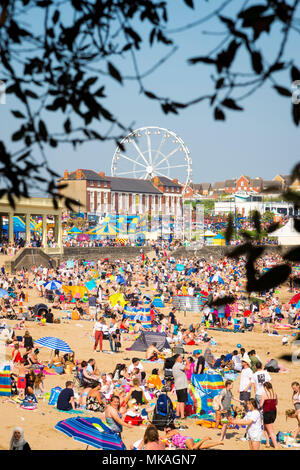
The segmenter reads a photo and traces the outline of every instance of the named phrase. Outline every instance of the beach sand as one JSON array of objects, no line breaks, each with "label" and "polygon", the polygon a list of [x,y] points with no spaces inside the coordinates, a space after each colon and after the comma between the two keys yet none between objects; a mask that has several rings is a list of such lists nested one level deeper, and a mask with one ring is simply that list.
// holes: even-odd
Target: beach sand
[{"label": "beach sand", "polygon": [[[254,332],[240,333],[213,332],[208,329],[208,334],[213,337],[217,344],[211,347],[213,353],[217,356],[223,353],[232,352],[239,343],[248,351],[254,348],[264,365],[269,358],[274,358],[289,369],[288,373],[271,374],[274,388],[278,395],[278,413],[275,425],[275,432],[282,431],[290,431],[296,427],[296,419],[286,421],[285,410],[292,407],[292,400],[291,381],[300,381],[299,364],[293,364],[280,359],[281,354],[292,353],[292,346],[281,346],[281,336],[276,337],[261,333],[261,326],[257,325]],[[6,397],[0,397],[0,449],[8,449],[12,431],[15,426],[21,426],[32,449],[37,450],[84,450],[86,445],[78,442],[54,429],[55,424],[59,421],[68,418],[69,414],[63,413],[48,405],[47,401],[39,400],[37,410],[31,411],[22,409],[16,404],[9,402]],[[26,322],[26,327],[30,332],[34,340],[46,336],[54,336],[66,341],[75,352],[75,359],[80,360],[94,358],[100,371],[113,372],[116,363],[124,363],[128,365],[132,362],[125,359],[137,356],[144,360],[145,353],[125,351],[134,341],[123,341],[121,352],[114,354],[93,352],[93,342],[91,337],[93,328],[93,321],[62,320],[62,324],[49,324],[41,326],[34,322]],[[194,419],[186,419],[185,424],[189,425],[187,430],[180,432],[198,439],[208,435],[214,440],[219,440],[220,430],[209,429],[196,425]],[[244,429],[228,431],[224,446],[218,448],[227,450],[232,449],[245,450],[249,448],[247,442],[239,440],[244,436]],[[123,439],[127,448],[143,436],[145,425],[131,429],[125,428],[123,435]],[[44,383],[47,391],[56,386],[64,387],[66,380],[72,379],[72,375],[47,375]],[[192,323],[199,323],[201,315],[180,313],[175,316],[187,327]],[[45,300],[39,296],[37,288],[29,289],[29,304],[34,305]],[[40,348],[40,360],[45,361],[50,360],[51,350],[44,348]],[[198,346],[185,346],[186,353],[191,353],[197,347],[204,351],[208,343],[204,343]],[[150,373],[153,368],[158,367],[161,374],[163,364],[156,365],[144,363],[145,370]],[[233,395],[238,398],[239,378],[234,384]],[[12,347],[6,347],[7,357],[11,357]],[[283,296],[287,298],[292,296],[282,287]],[[65,316],[62,312],[54,310],[55,317]],[[109,350],[109,341],[104,341],[103,348]],[[17,321],[8,321],[8,325],[15,325]],[[25,330],[15,332],[23,336]],[[92,414],[97,417],[97,412]],[[266,448],[262,444],[261,449]],[[163,309],[168,312],[169,308]]]}]

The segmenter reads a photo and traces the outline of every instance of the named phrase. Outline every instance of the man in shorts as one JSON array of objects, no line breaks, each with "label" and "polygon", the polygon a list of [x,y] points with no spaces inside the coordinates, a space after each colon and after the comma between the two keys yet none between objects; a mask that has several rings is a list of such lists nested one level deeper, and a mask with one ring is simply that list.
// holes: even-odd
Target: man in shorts
[{"label": "man in shorts", "polygon": [[174,355],[175,362],[172,371],[174,379],[174,384],[177,397],[176,413],[176,417],[183,419],[185,418],[184,410],[185,406],[185,402],[187,401],[188,397],[187,388],[188,390],[188,382],[187,377],[185,371],[185,367],[183,363],[183,357],[179,354]]}]

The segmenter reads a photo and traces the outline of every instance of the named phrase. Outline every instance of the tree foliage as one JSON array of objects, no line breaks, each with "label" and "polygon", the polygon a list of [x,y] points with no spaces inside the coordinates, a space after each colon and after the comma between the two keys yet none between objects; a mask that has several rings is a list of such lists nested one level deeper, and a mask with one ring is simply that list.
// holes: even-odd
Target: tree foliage
[{"label": "tree foliage", "polygon": [[[56,204],[62,197],[57,182],[58,174],[52,169],[47,157],[47,148],[56,148],[63,143],[77,146],[93,140],[103,141],[111,138],[118,144],[122,136],[132,130],[129,123],[122,123],[104,103],[109,91],[109,80],[117,82],[126,91],[126,80],[136,80],[140,93],[160,106],[163,113],[179,113],[182,109],[207,100],[212,109],[212,117],[216,120],[226,121],[228,113],[245,110],[241,103],[267,82],[281,97],[291,97],[291,92],[275,79],[280,71],[288,71],[292,81],[300,79],[300,73],[297,63],[286,58],[285,53],[291,33],[300,33],[297,15],[300,0],[260,0],[235,3],[231,0],[215,1],[200,0],[202,16],[190,24],[173,29],[169,29],[169,13],[170,1],[154,0],[2,0],[0,8],[0,76],[7,86],[6,93],[13,96],[18,104],[11,112],[15,120],[15,131],[11,137],[11,144],[0,140],[0,150],[2,186],[0,196],[8,194],[12,205],[15,197],[29,196],[31,189],[43,186]],[[195,67],[203,66],[212,68],[212,91],[200,90],[200,95],[187,102],[179,102],[174,98],[160,96],[156,90],[145,89],[143,78],[149,75],[176,51],[176,35],[207,23],[213,18],[217,19],[220,29],[216,34],[217,42],[215,49],[199,56],[187,58],[188,62]],[[148,44],[153,48],[158,44],[166,46],[167,54],[148,71],[141,73],[136,53]],[[134,76],[127,77],[117,64],[119,58],[132,62],[135,70]],[[272,60],[263,48],[261,39],[267,36],[275,38]],[[62,116],[61,129],[52,129],[48,119],[50,113]],[[238,57],[248,55],[249,70],[239,70]],[[292,118],[296,126],[300,121],[300,106],[292,105]],[[197,2],[193,0],[181,0],[187,9],[194,9]],[[70,209],[75,200],[66,199],[66,204]]]}]

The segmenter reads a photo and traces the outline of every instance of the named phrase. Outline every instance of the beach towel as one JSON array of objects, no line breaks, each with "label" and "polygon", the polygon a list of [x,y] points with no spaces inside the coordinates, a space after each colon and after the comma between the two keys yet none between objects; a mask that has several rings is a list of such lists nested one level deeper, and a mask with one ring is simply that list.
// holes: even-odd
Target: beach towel
[{"label": "beach towel", "polygon": [[56,409],[56,411],[63,412],[61,413],[76,414],[85,414],[88,412],[85,410],[86,411],[82,410],[68,410],[68,411]]},{"label": "beach towel", "polygon": [[10,378],[11,371],[10,366],[4,366],[3,370],[0,370],[0,396],[6,396],[10,397],[11,395],[11,376]]}]

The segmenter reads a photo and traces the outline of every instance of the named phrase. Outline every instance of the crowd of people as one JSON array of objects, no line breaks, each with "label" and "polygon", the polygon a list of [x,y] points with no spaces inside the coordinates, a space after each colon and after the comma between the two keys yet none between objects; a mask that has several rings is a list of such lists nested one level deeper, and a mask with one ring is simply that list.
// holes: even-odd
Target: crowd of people
[{"label": "crowd of people", "polygon": [[[253,293],[247,296],[245,285],[245,260],[191,258],[176,260],[166,246],[155,245],[153,258],[148,257],[141,249],[140,257],[132,261],[102,259],[92,262],[74,261],[70,264],[64,263],[57,268],[36,266],[30,271],[23,269],[12,277],[2,269],[0,277],[0,288],[7,292],[0,301],[0,337],[6,333],[5,341],[13,346],[10,360],[14,367],[12,375],[12,390],[22,400],[36,407],[40,398],[48,394],[46,370],[69,377],[56,399],[56,409],[63,411],[80,410],[98,414],[121,437],[124,429],[143,423],[148,427],[139,442],[131,444],[134,449],[162,449],[172,447],[192,449],[203,449],[223,445],[230,426],[239,425],[245,427],[250,449],[256,450],[260,447],[262,427],[266,438],[266,444],[278,448],[274,424],[276,420],[278,397],[273,387],[271,374],[286,370],[272,357],[263,365],[254,348],[247,351],[242,347],[232,350],[225,350],[216,358],[212,352],[214,331],[231,330],[255,331],[276,334],[276,328],[287,324],[296,331],[300,326],[298,302],[283,303],[275,290],[264,292],[258,297]],[[188,388],[194,374],[200,374],[208,370],[235,374],[235,380],[224,379],[225,386],[214,409],[216,427],[220,426],[220,440],[213,440],[208,436],[200,440],[179,433],[187,429],[186,403],[188,398]],[[90,332],[93,338],[92,350],[96,358],[75,358],[76,351],[64,354],[57,348],[49,361],[40,361],[39,349],[34,347],[35,340],[30,333],[30,321],[45,325],[59,321],[60,313],[68,311],[73,318],[91,321]],[[119,354],[124,348],[124,340],[129,337],[133,340],[145,327],[142,320],[131,323],[127,309],[146,310],[150,318],[147,331],[164,333],[171,350],[161,351],[155,342],[149,344],[143,360],[135,356],[128,367],[121,361],[108,374],[101,370],[102,355],[97,355],[107,349],[112,354]],[[174,405],[175,417],[160,430],[153,422],[154,404],[162,392],[168,395]],[[198,299],[200,322],[190,324],[180,321],[174,298],[187,297]],[[287,410],[286,416],[297,420],[297,427],[291,433],[295,441],[300,432],[300,384],[296,380],[291,384],[293,409]],[[153,368],[151,374],[146,372],[143,361],[157,363],[165,361],[171,355],[170,377],[160,374],[158,368]],[[263,272],[280,262],[280,255],[268,254],[257,261],[257,269]],[[21,429],[14,429],[10,448],[29,450]],[[158,310],[145,292],[152,286],[156,295],[167,308]],[[30,289],[38,290],[43,307],[37,309],[29,303]],[[193,346],[197,349],[185,357],[175,352],[175,347]],[[235,303],[220,305],[217,301],[228,296],[234,296]],[[239,378],[239,398],[232,396],[236,378]],[[54,289],[47,289],[47,284],[55,281],[61,286]],[[83,295],[74,293],[73,288],[84,291]],[[94,285],[89,291],[85,286],[92,281]],[[116,303],[111,300],[113,295],[120,295]],[[289,340],[285,335],[281,344],[288,344]],[[18,332],[25,329],[23,337]],[[9,324],[12,319],[17,325]]]}]

